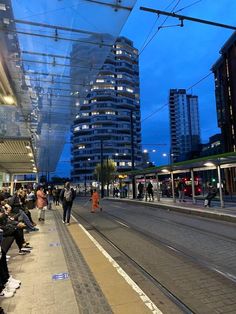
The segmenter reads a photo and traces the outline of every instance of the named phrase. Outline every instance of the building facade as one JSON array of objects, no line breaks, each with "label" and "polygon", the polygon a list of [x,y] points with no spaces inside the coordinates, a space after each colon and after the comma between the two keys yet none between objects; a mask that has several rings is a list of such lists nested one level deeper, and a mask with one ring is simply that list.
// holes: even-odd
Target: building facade
[{"label": "building facade", "polygon": [[201,149],[200,156],[203,157],[213,155],[221,154],[223,153],[222,142],[222,138],[221,134],[215,134],[209,138],[209,142],[205,144],[201,144]]},{"label": "building facade", "polygon": [[222,48],[220,52],[221,56],[218,60],[214,65],[212,69],[214,73],[215,79],[215,88],[216,102],[218,125],[221,130],[222,136],[222,140],[223,148],[224,152],[236,152],[236,31],[233,34],[225,44]]},{"label": "building facade", "polygon": [[[94,179],[94,171],[97,164],[104,160],[110,159],[114,160],[118,171],[125,171],[135,166],[136,168],[141,162],[141,134],[140,111],[139,78],[139,72],[138,51],[133,47],[133,43],[124,37],[120,37],[113,46],[110,53],[107,58],[95,81],[92,82],[88,89],[88,94],[82,104],[79,106],[73,128],[72,148],[73,162],[72,178],[74,182],[83,183],[91,183]],[[72,55],[75,56],[80,53],[80,45],[74,45]],[[72,70],[71,76],[74,83],[76,79],[77,72]]]},{"label": "building facade", "polygon": [[[221,130],[222,138],[222,142],[223,152],[236,152],[236,33],[235,31],[222,48],[220,52],[221,56],[213,66],[212,69],[215,79],[215,87],[216,103],[218,126]],[[226,184],[226,188],[229,193],[236,193],[236,168],[224,169],[224,173]]]},{"label": "building facade", "polygon": [[170,155],[171,153],[171,162],[176,162],[194,158],[196,153],[199,151],[200,139],[199,113],[198,108],[198,96],[188,95],[185,89],[171,89],[169,95],[169,112],[170,124],[171,146]]}]

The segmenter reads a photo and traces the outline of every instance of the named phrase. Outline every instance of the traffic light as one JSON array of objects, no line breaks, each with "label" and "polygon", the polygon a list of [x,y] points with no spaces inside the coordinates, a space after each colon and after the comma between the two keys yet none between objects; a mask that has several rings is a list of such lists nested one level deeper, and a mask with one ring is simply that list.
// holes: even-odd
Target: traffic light
[{"label": "traffic light", "polygon": [[214,178],[212,178],[212,182],[215,182],[217,180]]}]

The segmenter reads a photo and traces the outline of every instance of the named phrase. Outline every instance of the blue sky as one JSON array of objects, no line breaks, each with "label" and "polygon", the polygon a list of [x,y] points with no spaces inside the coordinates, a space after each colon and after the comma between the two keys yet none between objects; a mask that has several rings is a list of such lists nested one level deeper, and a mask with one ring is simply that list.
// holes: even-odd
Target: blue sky
[{"label": "blue sky", "polygon": [[[169,151],[169,129],[168,106],[165,106],[162,110],[158,110],[168,101],[168,93],[170,88],[187,88],[191,86],[209,73],[211,68],[214,63],[220,56],[219,51],[223,44],[231,35],[233,31],[221,28],[185,21],[183,28],[179,27],[173,27],[161,29],[151,42],[142,52],[140,56],[140,79],[141,101],[141,113],[143,120],[153,112],[160,111],[142,123],[142,136],[143,148],[157,149],[157,153],[151,154],[151,158],[157,165],[167,163],[162,154]],[[161,17],[157,20],[156,15],[139,10],[140,5],[153,8],[163,10],[169,5],[173,4],[166,10],[170,11],[178,2],[177,10],[196,2],[198,0],[179,0],[181,1],[166,0],[152,1],[138,0],[137,3],[121,33],[121,35],[125,36],[133,40],[135,47],[141,51],[144,43],[154,24],[156,23],[152,33],[155,33],[165,17]],[[190,90],[195,95],[199,96],[199,104],[201,135],[202,142],[206,143],[211,135],[218,133],[214,89],[214,79],[212,74],[200,84]],[[187,15],[232,25],[236,25],[236,1],[228,0],[202,0],[190,7],[178,13],[180,14]],[[56,171],[60,175],[68,173],[68,162],[60,162]],[[165,24],[167,26],[178,24],[178,20],[169,17]],[[68,146],[67,144],[61,158],[63,161],[68,160]],[[157,146],[154,144],[166,144],[166,146]],[[145,144],[153,144],[155,145],[145,147]]]}]

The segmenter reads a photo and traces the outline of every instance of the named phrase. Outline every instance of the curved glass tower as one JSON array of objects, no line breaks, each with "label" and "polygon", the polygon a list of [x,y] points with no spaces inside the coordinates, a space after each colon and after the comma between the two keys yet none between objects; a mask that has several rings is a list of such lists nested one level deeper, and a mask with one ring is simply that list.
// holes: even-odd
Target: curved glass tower
[{"label": "curved glass tower", "polygon": [[[73,181],[77,183],[92,182],[94,179],[93,173],[96,166],[101,160],[112,159],[115,161],[118,171],[122,172],[138,166],[141,162],[141,134],[140,111],[139,78],[138,50],[133,47],[133,43],[126,38],[120,37],[116,41],[111,50],[95,81],[91,82],[88,88],[88,95],[82,102],[77,104],[78,111],[74,122],[72,142],[73,167],[72,176]],[[72,55],[74,60],[82,55],[81,46],[76,44],[73,48]],[[79,74],[79,70],[72,67],[71,72],[72,82],[76,82]],[[94,59],[99,53],[99,47],[94,53]],[[72,92],[77,93],[74,89],[72,83]]]}]

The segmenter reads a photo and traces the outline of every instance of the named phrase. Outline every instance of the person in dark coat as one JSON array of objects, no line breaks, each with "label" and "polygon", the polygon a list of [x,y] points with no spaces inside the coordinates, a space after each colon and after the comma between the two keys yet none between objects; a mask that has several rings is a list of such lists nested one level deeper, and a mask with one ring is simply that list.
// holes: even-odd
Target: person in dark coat
[{"label": "person in dark coat", "polygon": [[179,201],[179,202],[183,201],[181,202],[185,202],[185,191],[186,185],[184,181],[185,180],[180,180],[178,184]]},{"label": "person in dark coat", "polygon": [[60,197],[61,203],[62,201],[63,211],[63,223],[66,223],[68,226],[70,223],[71,211],[74,199],[75,199],[76,195],[76,193],[73,188],[70,187],[70,183],[68,182],[65,183],[65,188],[61,190]]},{"label": "person in dark coat", "polygon": [[215,186],[213,186],[210,182],[208,185],[208,193],[205,199],[204,203],[204,207],[209,207],[211,206],[211,202],[214,197],[216,196],[217,192],[217,190]]},{"label": "person in dark coat", "polygon": [[153,186],[151,182],[149,182],[147,186],[147,192],[149,199],[150,202],[151,200],[154,201],[153,188]]},{"label": "person in dark coat", "polygon": [[139,182],[138,187],[138,199],[142,200],[141,199],[143,198],[143,194],[144,186],[141,182]]}]

